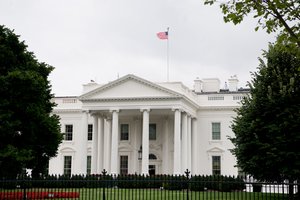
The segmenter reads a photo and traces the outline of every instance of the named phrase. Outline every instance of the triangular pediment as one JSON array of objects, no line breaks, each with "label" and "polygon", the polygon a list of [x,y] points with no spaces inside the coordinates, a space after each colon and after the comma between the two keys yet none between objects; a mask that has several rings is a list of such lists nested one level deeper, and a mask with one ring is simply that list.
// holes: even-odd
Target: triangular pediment
[{"label": "triangular pediment", "polygon": [[221,153],[226,152],[222,149],[217,147],[213,147],[215,148],[212,148],[206,151],[209,153]]},{"label": "triangular pediment", "polygon": [[121,78],[102,86],[82,95],[80,98],[82,100],[88,100],[111,99],[121,99],[142,98],[165,98],[178,97],[183,96],[176,92],[153,83],[133,75],[128,75]]}]

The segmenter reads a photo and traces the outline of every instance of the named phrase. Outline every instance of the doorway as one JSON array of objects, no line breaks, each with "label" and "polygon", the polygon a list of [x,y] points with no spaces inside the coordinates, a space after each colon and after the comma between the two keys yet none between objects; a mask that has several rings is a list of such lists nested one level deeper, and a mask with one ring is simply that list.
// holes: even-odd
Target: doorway
[{"label": "doorway", "polygon": [[150,176],[155,175],[156,171],[156,169],[155,165],[149,165],[149,174]]}]

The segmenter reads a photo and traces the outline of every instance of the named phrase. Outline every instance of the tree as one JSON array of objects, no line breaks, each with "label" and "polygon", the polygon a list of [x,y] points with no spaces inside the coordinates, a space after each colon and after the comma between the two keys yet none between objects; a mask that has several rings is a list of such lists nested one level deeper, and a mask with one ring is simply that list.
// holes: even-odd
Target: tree
[{"label": "tree", "polygon": [[298,67],[300,66],[300,54],[299,49],[296,44],[290,43],[279,42],[269,46],[269,50],[264,52],[263,56],[267,60],[260,59],[260,64],[258,68],[258,72],[252,74],[253,80],[249,83],[250,89],[250,95],[245,98],[242,102],[242,106],[237,109],[237,115],[234,119],[232,126],[235,137],[230,138],[234,145],[233,153],[237,158],[237,164],[244,172],[253,176],[259,180],[276,181],[291,180],[289,181],[300,180],[300,115],[300,71]]},{"label": "tree", "polygon": [[[282,31],[280,32],[281,37],[285,37],[291,39],[289,40],[296,43],[300,49],[300,0],[225,0],[225,2],[220,4],[220,8],[221,8],[224,15],[224,22],[233,22],[235,25],[243,21],[244,17],[250,14],[254,16],[253,17],[258,19],[258,26],[254,29],[258,30],[260,26],[265,29],[268,33],[275,32],[278,30]],[[204,0],[204,3],[211,5],[220,1],[216,0]]]},{"label": "tree", "polygon": [[51,93],[51,86],[48,77],[53,68],[45,63],[38,62],[33,53],[28,51],[27,47],[24,43],[19,41],[19,36],[15,35],[14,32],[3,26],[0,26],[0,92],[1,96],[0,101],[0,177],[15,177],[25,168],[31,168],[34,176],[44,171],[50,158],[56,155],[58,146],[61,142],[62,138],[60,131],[59,118],[55,115],[51,115],[52,109],[54,105],[50,100],[54,97]]}]

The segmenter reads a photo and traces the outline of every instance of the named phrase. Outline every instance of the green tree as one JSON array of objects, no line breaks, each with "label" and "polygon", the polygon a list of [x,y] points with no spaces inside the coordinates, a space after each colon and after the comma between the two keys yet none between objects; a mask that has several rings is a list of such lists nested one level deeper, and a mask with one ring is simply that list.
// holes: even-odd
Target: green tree
[{"label": "green tree", "polygon": [[[258,30],[260,26],[265,29],[268,33],[275,32],[279,30],[281,37],[285,37],[290,39],[290,41],[297,43],[298,47],[300,47],[300,0],[226,0],[219,5],[224,15],[224,22],[232,22],[235,24],[242,22],[245,16],[252,15],[253,17],[258,19],[258,26],[254,29]],[[204,0],[204,3],[211,5],[217,2],[221,2],[218,0]]]},{"label": "green tree", "polygon": [[51,86],[48,77],[53,68],[45,63],[38,62],[33,53],[28,51],[27,47],[24,43],[19,41],[19,36],[15,35],[14,32],[3,26],[0,26],[0,92],[1,96],[0,101],[0,177],[14,177],[21,172],[23,168],[30,168],[35,176],[45,171],[48,162],[50,158],[56,155],[58,147],[62,139],[62,135],[60,132],[59,117],[51,114],[54,104],[50,100],[54,97],[51,93]]},{"label": "green tree", "polygon": [[300,180],[300,116],[300,71],[298,68],[300,65],[300,54],[299,49],[295,43],[277,43],[274,45],[270,45],[268,51],[265,51],[263,55],[266,61],[260,58],[260,64],[258,68],[258,72],[252,74],[253,78],[249,84],[250,88],[250,95],[242,101],[242,106],[237,109],[237,115],[234,120],[232,125],[232,129],[235,134],[235,138],[230,138],[234,145],[233,153],[237,158],[237,164],[246,173],[251,175],[260,180],[274,181],[291,180]]}]

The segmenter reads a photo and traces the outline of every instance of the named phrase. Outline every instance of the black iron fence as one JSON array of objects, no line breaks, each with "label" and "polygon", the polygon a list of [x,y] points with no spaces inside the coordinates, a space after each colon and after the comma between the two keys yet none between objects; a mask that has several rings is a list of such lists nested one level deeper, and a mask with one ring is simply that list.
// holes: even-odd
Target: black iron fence
[{"label": "black iron fence", "polygon": [[21,199],[71,199],[102,200],[152,200],[162,200],[166,199],[185,200],[204,200],[208,199],[225,200],[257,200],[255,199],[269,200],[299,199],[297,184],[284,182],[280,183],[274,183],[258,182],[248,177],[219,176],[190,176],[188,171],[183,175],[180,176],[166,175],[144,176],[140,175],[119,175],[117,176],[109,175],[104,170],[103,173],[98,175],[89,175],[85,176],[81,175],[65,176],[66,175],[54,176],[45,176],[35,179],[29,177],[25,177],[15,180],[8,180],[4,179],[0,180],[0,200]]}]

